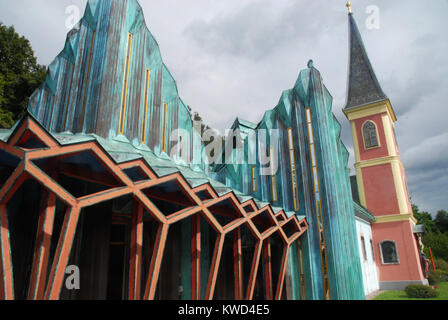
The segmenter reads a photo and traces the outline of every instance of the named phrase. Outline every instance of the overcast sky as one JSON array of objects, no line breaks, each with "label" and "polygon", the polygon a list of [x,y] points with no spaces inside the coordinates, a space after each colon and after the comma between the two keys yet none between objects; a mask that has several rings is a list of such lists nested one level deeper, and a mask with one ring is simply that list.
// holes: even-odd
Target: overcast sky
[{"label": "overcast sky", "polygon": [[[352,155],[351,166],[353,161],[353,144],[349,125],[341,110],[345,103],[348,61],[348,26],[346,0],[140,0],[148,26],[159,43],[164,61],[177,81],[180,95],[184,101],[200,114],[207,124],[222,131],[231,125],[236,116],[254,122],[260,121],[265,111],[274,107],[278,102],[282,91],[293,87],[300,70],[306,68],[308,59],[313,59],[334,99],[333,110],[342,125],[342,139]],[[412,202],[433,213],[440,209],[448,209],[448,36],[448,0],[352,0],[352,7],[372,63],[384,91],[388,95],[397,114],[396,133],[407,175]],[[48,65],[63,47],[68,30],[65,25],[71,20],[66,10],[69,5],[78,5],[82,16],[87,0],[0,0],[0,22],[15,26],[17,31],[29,39],[40,64]],[[379,28],[367,27],[372,16],[371,5],[379,9]]]}]

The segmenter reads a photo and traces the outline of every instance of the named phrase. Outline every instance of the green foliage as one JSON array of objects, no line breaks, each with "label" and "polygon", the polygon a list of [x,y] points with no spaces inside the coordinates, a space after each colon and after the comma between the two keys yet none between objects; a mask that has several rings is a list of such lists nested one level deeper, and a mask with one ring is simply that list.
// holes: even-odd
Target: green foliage
[{"label": "green foliage", "polygon": [[15,122],[14,119],[13,115],[11,112],[0,109],[0,128],[9,128],[13,126]]},{"label": "green foliage", "polygon": [[4,128],[9,128],[23,115],[27,107],[29,97],[38,86],[45,80],[46,72],[46,68],[38,64],[33,51],[28,40],[24,37],[22,37],[16,33],[14,27],[7,27],[0,23],[0,126]]},{"label": "green foliage", "polygon": [[440,210],[437,214],[436,219],[433,220],[431,214],[427,212],[420,212],[418,206],[412,205],[414,216],[417,220],[419,224],[423,224],[426,229],[426,234],[423,235],[422,240],[425,247],[425,253],[428,258],[430,257],[429,248],[431,248],[434,258],[444,259],[442,260],[448,261],[448,213],[444,210]]},{"label": "green foliage", "polygon": [[[386,291],[382,293],[373,300],[422,300],[424,299],[414,298],[410,298],[406,295],[405,291],[399,291],[396,290],[392,291]],[[438,286],[438,289],[437,289],[440,294],[438,297],[434,298],[429,298],[429,300],[448,300],[448,282],[442,282],[436,286]]]},{"label": "green foliage", "polygon": [[438,229],[443,233],[448,232],[448,212],[444,210],[439,210],[434,221]]},{"label": "green foliage", "polygon": [[410,298],[434,298],[439,296],[439,292],[431,287],[422,285],[408,285],[405,289],[406,295]]},{"label": "green foliage", "polygon": [[448,273],[448,272],[439,269],[434,271],[432,268],[429,273],[428,280],[429,284],[431,285],[435,285],[441,282],[447,281]]},{"label": "green foliage", "polygon": [[440,259],[435,259],[436,268],[439,270],[442,270],[448,273],[448,262],[444,261],[446,260]]},{"label": "green foliage", "polygon": [[432,232],[434,233],[428,233],[423,236],[422,240],[425,246],[425,249],[430,248],[432,249],[433,255],[436,258],[440,258],[446,261],[448,260],[448,234],[436,233]]},{"label": "green foliage", "polygon": [[438,231],[438,228],[430,213],[424,211],[420,213],[418,206],[416,205],[412,205],[414,216],[417,220],[419,225],[420,224],[421,224],[425,226],[427,232],[434,232]]}]

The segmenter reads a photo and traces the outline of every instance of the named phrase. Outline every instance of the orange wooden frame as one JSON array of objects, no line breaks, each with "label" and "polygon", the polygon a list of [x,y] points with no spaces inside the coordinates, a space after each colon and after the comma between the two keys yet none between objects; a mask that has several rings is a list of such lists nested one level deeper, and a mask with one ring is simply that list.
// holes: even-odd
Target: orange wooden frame
[{"label": "orange wooden frame", "polygon": [[[277,286],[277,292],[272,292],[272,275],[267,278],[267,298],[280,300],[287,266],[289,247],[307,230],[308,225],[305,219],[299,221],[297,216],[287,217],[284,211],[275,213],[270,205],[259,209],[253,199],[242,203],[233,192],[220,196],[208,183],[192,189],[180,172],[159,178],[144,159],[135,160],[118,164],[102,148],[96,141],[89,141],[76,144],[63,146],[31,117],[27,115],[18,125],[6,142],[0,141],[0,148],[20,159],[20,163],[0,189],[0,299],[14,299],[13,267],[10,251],[9,229],[7,222],[7,204],[26,179],[34,179],[42,185],[45,191],[42,200],[36,239],[28,299],[59,299],[81,209],[126,195],[131,195],[134,199],[134,209],[132,217],[131,250],[129,284],[129,299],[140,299],[153,300],[155,296],[168,233],[170,226],[184,219],[192,217],[192,299],[201,299],[200,268],[200,249],[201,242],[200,217],[204,218],[217,233],[205,295],[205,299],[209,300],[213,299],[226,234],[233,234],[235,299],[252,299],[261,255],[264,249],[265,269],[270,272],[270,252],[269,239],[275,233],[280,235],[284,245],[280,271]],[[81,152],[89,152],[106,168],[108,172],[121,186],[77,198],[58,184],[57,177],[50,177],[33,162],[39,159],[70,156]],[[145,189],[151,188],[173,180],[193,205],[167,216],[158,209],[144,193]],[[158,229],[145,287],[140,289],[143,237],[143,211],[148,212],[158,224]],[[240,229],[243,225],[248,228],[256,240],[247,289],[243,287],[241,233]],[[53,227],[56,199],[61,200],[67,208],[53,263],[49,265],[49,248]],[[215,215],[210,211],[211,207],[225,201],[232,204],[239,216],[226,225],[221,225]],[[30,131],[45,145],[40,149],[24,149],[17,145],[20,138],[26,131]],[[147,175],[149,179],[133,183],[123,170],[137,166]],[[272,223],[263,233],[259,231],[252,219],[263,213],[267,214]],[[289,238],[284,231],[283,226],[293,222],[295,231]],[[197,194],[202,191],[206,191],[210,198],[202,201]],[[47,268],[51,271],[47,282],[45,278]]]}]

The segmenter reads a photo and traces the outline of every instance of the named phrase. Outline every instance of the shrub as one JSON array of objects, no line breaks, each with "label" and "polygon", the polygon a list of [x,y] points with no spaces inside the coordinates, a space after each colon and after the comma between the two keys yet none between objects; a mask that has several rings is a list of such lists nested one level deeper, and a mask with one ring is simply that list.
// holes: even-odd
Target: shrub
[{"label": "shrub", "polygon": [[448,273],[448,262],[444,261],[446,260],[440,259],[436,259],[435,261],[436,267],[438,270],[442,270]]},{"label": "shrub", "polygon": [[441,270],[437,270],[435,271],[431,269],[429,272],[428,279],[429,284],[431,285],[435,285],[438,283],[443,281],[442,277],[443,271]]},{"label": "shrub", "polygon": [[439,292],[431,287],[423,285],[408,285],[405,289],[406,295],[410,298],[435,298],[439,296]]}]

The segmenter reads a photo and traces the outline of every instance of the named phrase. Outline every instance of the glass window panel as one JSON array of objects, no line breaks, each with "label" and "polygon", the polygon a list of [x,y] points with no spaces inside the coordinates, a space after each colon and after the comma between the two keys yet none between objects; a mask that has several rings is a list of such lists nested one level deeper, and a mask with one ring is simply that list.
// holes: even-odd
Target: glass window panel
[{"label": "glass window panel", "polygon": [[379,146],[379,142],[378,138],[376,125],[371,121],[367,121],[363,126],[363,133],[365,148],[372,148],[377,147]]},{"label": "glass window panel", "polygon": [[365,260],[367,260],[367,254],[366,250],[365,241],[364,237],[361,237],[361,244],[363,256],[364,261]]},{"label": "glass window panel", "polygon": [[398,257],[397,250],[395,242],[390,241],[386,241],[382,243],[381,244],[381,248],[383,260],[383,263],[387,264],[391,264],[398,263]]}]

